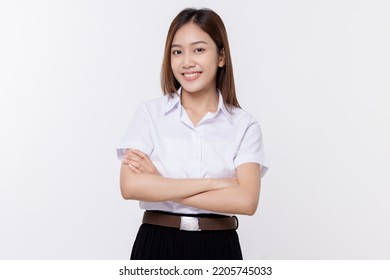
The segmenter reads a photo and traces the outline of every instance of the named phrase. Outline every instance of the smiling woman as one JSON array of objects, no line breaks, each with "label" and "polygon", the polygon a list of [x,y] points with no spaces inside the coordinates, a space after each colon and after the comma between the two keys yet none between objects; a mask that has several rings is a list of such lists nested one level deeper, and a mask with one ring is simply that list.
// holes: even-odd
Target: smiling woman
[{"label": "smiling woman", "polygon": [[252,215],[256,211],[259,198],[261,177],[267,169],[267,165],[260,126],[254,117],[240,108],[236,96],[227,34],[222,21],[216,13],[207,9],[184,9],[172,22],[167,37],[161,79],[164,96],[145,102],[136,112],[123,140],[118,147],[118,157],[122,160],[120,182],[121,191],[124,199],[140,200],[140,207],[146,211],[131,254],[131,259],[243,259],[237,234],[238,221],[234,214]]},{"label": "smiling woman", "polygon": [[[182,87],[182,101],[196,97],[198,99],[202,98],[205,102],[211,106],[211,110],[215,107],[218,102],[218,97],[215,93],[217,71],[225,65],[225,57],[223,49],[219,50],[217,46],[209,35],[195,24],[191,22],[181,27],[176,33],[172,43],[171,67],[175,78]],[[195,117],[195,126],[202,116]],[[182,104],[186,109],[190,109],[186,104]],[[191,100],[186,103],[193,103]]]},{"label": "smiling woman", "polygon": [[[234,106],[240,107],[236,97],[232,62],[230,54],[230,49],[226,30],[222,20],[215,12],[205,9],[196,10],[196,15],[192,9],[186,9],[179,14],[172,22],[168,32],[165,47],[164,58],[162,68],[161,79],[162,89],[164,93],[172,96],[181,86],[180,82],[174,77],[172,63],[171,59],[173,55],[174,48],[176,47],[177,33],[184,35],[183,39],[194,40],[190,43],[195,45],[202,42],[207,43],[202,46],[197,47],[202,49],[206,44],[211,42],[211,48],[215,46],[217,55],[223,57],[223,66],[218,68],[216,79],[216,88],[220,89],[225,102]],[[199,38],[193,38],[194,34],[190,33],[186,34],[178,29],[187,28],[191,29],[196,28],[196,34],[200,36]],[[179,49],[180,54],[183,50]]]}]

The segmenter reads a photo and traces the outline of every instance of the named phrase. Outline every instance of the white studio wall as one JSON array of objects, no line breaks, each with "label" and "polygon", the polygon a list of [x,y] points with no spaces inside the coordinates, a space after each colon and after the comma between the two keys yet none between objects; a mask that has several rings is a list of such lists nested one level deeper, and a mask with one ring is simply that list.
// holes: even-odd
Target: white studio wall
[{"label": "white studio wall", "polygon": [[271,167],[264,179],[258,211],[253,217],[240,217],[239,233],[245,259],[390,259],[390,225],[387,221],[390,216],[390,177],[389,173],[390,145],[389,77],[390,73],[390,20],[388,16],[390,5],[387,1],[303,1],[205,1],[43,1],[0,1],[0,259],[128,259],[131,247],[140,223],[142,213],[136,202],[122,200],[119,190],[119,162],[116,157],[115,149],[139,104],[161,94],[159,77],[165,38],[170,22],[179,11],[187,7],[207,7],[216,11],[223,19],[228,31],[232,52],[238,96],[241,106],[257,117],[260,122]]}]

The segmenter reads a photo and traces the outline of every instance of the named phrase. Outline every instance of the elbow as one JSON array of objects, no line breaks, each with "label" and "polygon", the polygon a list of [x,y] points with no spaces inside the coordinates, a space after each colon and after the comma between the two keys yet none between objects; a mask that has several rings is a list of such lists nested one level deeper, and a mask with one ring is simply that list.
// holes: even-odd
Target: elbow
[{"label": "elbow", "polygon": [[252,198],[245,201],[247,202],[243,204],[244,206],[243,208],[242,206],[241,212],[240,214],[249,216],[253,216],[256,212],[258,205],[258,199],[254,199]]},{"label": "elbow", "polygon": [[120,185],[120,189],[123,199],[128,200],[135,200],[137,199],[136,192],[133,180],[121,180]]},{"label": "elbow", "polygon": [[121,194],[123,199],[128,200],[134,199],[133,195],[127,190],[122,187],[121,188]]},{"label": "elbow", "polygon": [[253,207],[255,206],[246,206],[243,210],[242,208],[242,213],[239,214],[250,216],[252,216],[256,213],[257,207],[258,206]]},{"label": "elbow", "polygon": [[260,196],[260,186],[253,191],[243,192],[242,199],[243,199],[241,205],[243,205],[242,210],[242,215],[253,216],[256,212],[258,207]]},{"label": "elbow", "polygon": [[137,175],[133,175],[128,177],[120,182],[120,188],[123,199],[128,200],[148,201],[151,202],[155,201],[159,201],[154,198],[147,189],[149,189],[142,184],[142,178]]},{"label": "elbow", "polygon": [[256,213],[257,207],[248,207],[248,208],[245,214],[244,215],[252,216]]},{"label": "elbow", "polygon": [[121,185],[120,190],[121,190],[121,194],[123,198],[123,199],[128,200],[135,199],[134,196],[134,194],[125,186]]},{"label": "elbow", "polygon": [[235,214],[249,216],[253,216],[255,214],[256,210],[256,209],[246,207],[242,207],[240,208],[235,211],[233,211]]}]

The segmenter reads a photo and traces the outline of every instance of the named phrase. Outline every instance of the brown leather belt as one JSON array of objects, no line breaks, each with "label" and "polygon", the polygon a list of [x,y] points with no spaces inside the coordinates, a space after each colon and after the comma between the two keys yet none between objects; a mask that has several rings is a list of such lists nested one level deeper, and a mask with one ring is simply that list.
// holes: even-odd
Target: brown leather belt
[{"label": "brown leather belt", "polygon": [[236,216],[228,217],[200,217],[184,216],[153,212],[145,211],[142,223],[177,228],[181,230],[191,231],[212,230],[234,230],[238,228],[238,220]]}]

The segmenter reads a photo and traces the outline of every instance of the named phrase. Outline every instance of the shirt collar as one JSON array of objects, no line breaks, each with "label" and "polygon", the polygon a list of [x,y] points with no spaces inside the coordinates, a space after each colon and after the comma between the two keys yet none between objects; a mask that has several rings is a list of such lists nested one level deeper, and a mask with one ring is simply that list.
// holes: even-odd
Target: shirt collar
[{"label": "shirt collar", "polygon": [[[182,88],[181,87],[174,93],[173,97],[172,97],[168,95],[168,99],[164,109],[164,115],[168,113],[175,108],[177,108],[179,103],[180,104],[181,104],[180,97]],[[223,98],[221,93],[219,89],[218,88],[218,93],[219,99],[217,111],[222,111],[223,115],[227,118],[230,123],[233,124],[233,118],[231,114],[227,109],[223,101]]]},{"label": "shirt collar", "polygon": [[224,104],[222,95],[219,89],[218,90],[219,100],[218,107],[217,111],[221,110],[222,112],[231,124],[233,124],[233,118],[231,114],[227,109],[225,104]]},{"label": "shirt collar", "polygon": [[181,89],[180,87],[173,95],[172,97],[169,95],[167,95],[167,103],[165,104],[164,111],[164,115],[171,111],[174,108],[180,103],[180,99]]}]

